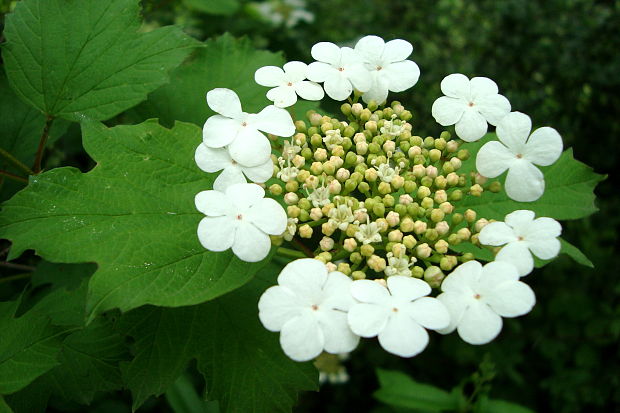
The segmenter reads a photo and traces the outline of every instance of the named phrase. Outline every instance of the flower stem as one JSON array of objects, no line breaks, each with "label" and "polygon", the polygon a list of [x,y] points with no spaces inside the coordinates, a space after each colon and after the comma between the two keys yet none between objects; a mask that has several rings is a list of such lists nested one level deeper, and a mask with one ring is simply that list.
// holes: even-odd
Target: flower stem
[{"label": "flower stem", "polygon": [[42,134],[39,143],[34,164],[32,169],[35,175],[41,172],[41,163],[44,149],[49,136],[49,133],[54,119],[51,115],[47,115],[46,120]]},{"label": "flower stem", "polygon": [[15,181],[22,183],[28,183],[28,180],[25,178],[12,173],[4,170],[0,170],[0,175],[6,176],[8,178]]},{"label": "flower stem", "polygon": [[295,237],[290,241],[296,245],[296,247],[303,251],[306,256],[312,258],[315,256],[311,250],[305,245],[304,245],[302,241]]},{"label": "flower stem", "polygon": [[0,284],[2,283],[6,283],[17,280],[24,279],[31,277],[32,273],[21,273],[23,274],[19,274],[11,276],[0,278]]},{"label": "flower stem", "polygon": [[305,254],[303,252],[290,249],[288,248],[281,247],[277,248],[277,254],[281,256],[293,258],[307,258]]},{"label": "flower stem", "polygon": [[16,158],[10,153],[2,148],[0,148],[0,155],[15,166],[23,171],[27,174],[30,175],[34,173],[29,167],[20,161]]}]

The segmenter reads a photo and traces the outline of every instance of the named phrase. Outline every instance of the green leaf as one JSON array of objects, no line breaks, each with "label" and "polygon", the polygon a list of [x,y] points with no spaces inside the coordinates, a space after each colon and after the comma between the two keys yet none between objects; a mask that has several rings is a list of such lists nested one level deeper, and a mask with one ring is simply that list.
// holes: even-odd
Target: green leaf
[{"label": "green leaf", "polygon": [[183,3],[188,7],[195,10],[209,14],[220,15],[230,15],[236,12],[239,8],[239,2],[236,0],[183,0]]},{"label": "green leaf", "polygon": [[584,253],[575,246],[569,243],[560,237],[561,247],[560,253],[566,254],[579,264],[583,265],[587,267],[594,268],[594,264],[590,261]]},{"label": "green leaf", "polygon": [[219,413],[218,403],[215,401],[206,401],[202,400],[196,391],[193,384],[187,374],[182,374],[169,389],[165,393],[166,399],[174,412],[175,413]]},{"label": "green leaf", "polygon": [[60,329],[51,325],[48,318],[34,312],[28,312],[20,317],[15,319],[15,313],[19,305],[19,301],[12,302],[0,302],[0,329],[2,336],[0,343],[0,394],[9,394],[17,391],[26,386],[38,377],[58,365],[57,357],[61,347],[62,336],[64,332]]},{"label": "green leaf", "polygon": [[130,118],[141,120],[158,117],[163,125],[170,126],[177,120],[189,122],[202,126],[208,117],[214,114],[207,105],[205,96],[209,90],[220,87],[232,89],[239,95],[244,111],[251,113],[256,113],[272,102],[266,99],[267,88],[254,83],[254,73],[258,68],[268,65],[282,65],[284,61],[281,55],[266,51],[257,51],[248,39],[237,40],[227,33],[216,39],[206,41],[204,49],[200,49],[187,61],[171,73],[171,82],[150,94],[147,101],[130,111]]},{"label": "green leaf", "polygon": [[177,306],[197,304],[231,291],[249,281],[263,263],[246,263],[236,258],[230,251],[218,253],[207,251],[200,245],[196,233],[197,226],[203,215],[195,209],[194,200],[195,194],[210,187],[214,177],[199,170],[194,161],[194,149],[201,141],[201,130],[194,125],[179,123],[171,131],[152,121],[133,126],[119,126],[109,129],[98,123],[83,124],[84,146],[98,165],[86,174],[72,168],[59,168],[31,178],[29,186],[6,203],[0,216],[0,237],[14,241],[9,259],[19,256],[25,249],[34,249],[38,255],[50,261],[67,263],[96,262],[99,267],[89,283],[87,314],[91,320],[98,313],[117,307],[124,311],[146,304]]},{"label": "green leaf", "polygon": [[76,121],[85,118],[100,120],[107,119],[135,105],[145,99],[147,94],[168,81],[167,72],[181,63],[198,43],[175,27],[165,27],[146,33],[137,33],[141,23],[139,0],[24,0],[17,3],[14,12],[7,16],[4,33],[6,40],[3,55],[9,80],[20,97],[34,107],[48,115]]},{"label": "green leaf", "polygon": [[0,394],[0,412],[3,413],[13,413],[13,411],[5,401],[4,399]]},{"label": "green leaf", "polygon": [[287,358],[280,348],[277,335],[264,329],[258,319],[257,298],[269,286],[259,279],[255,280],[243,287],[218,299],[198,306],[171,309],[148,307],[135,310],[123,316],[121,324],[127,334],[135,337],[135,358],[122,368],[124,378],[134,397],[134,409],[141,405],[150,395],[158,395],[166,391],[184,370],[190,360],[197,359],[199,369],[206,378],[209,400],[218,399],[222,412],[257,413],[289,412],[299,390],[317,390],[317,372],[310,363],[297,363]]},{"label": "green leaf", "polygon": [[[457,212],[462,212],[466,209],[470,208],[475,210],[479,217],[501,220],[510,212],[520,209],[527,209],[536,212],[537,216],[551,217],[559,220],[578,219],[590,215],[598,210],[594,203],[595,196],[593,192],[596,185],[606,176],[594,173],[590,167],[574,159],[572,149],[568,148],[553,165],[540,168],[545,176],[546,188],[542,197],[536,201],[527,203],[513,201],[509,199],[503,190],[499,193],[483,192],[482,197],[467,196],[458,204]],[[477,142],[465,144],[462,148],[467,148],[471,154],[470,158],[463,164],[463,170],[459,169],[459,173],[474,170],[476,153],[482,145],[495,137],[495,134],[488,134],[483,139]]]},{"label": "green leaf", "polygon": [[502,400],[497,399],[493,399],[481,398],[479,404],[476,408],[476,413],[534,413],[534,411],[530,409],[520,405]]},{"label": "green leaf", "polygon": [[384,370],[378,369],[377,373],[381,387],[372,395],[378,400],[391,406],[415,409],[420,409],[435,412],[440,412],[446,410],[456,410],[458,406],[458,401],[454,393],[449,393],[437,387],[417,382],[407,375],[401,372]]}]

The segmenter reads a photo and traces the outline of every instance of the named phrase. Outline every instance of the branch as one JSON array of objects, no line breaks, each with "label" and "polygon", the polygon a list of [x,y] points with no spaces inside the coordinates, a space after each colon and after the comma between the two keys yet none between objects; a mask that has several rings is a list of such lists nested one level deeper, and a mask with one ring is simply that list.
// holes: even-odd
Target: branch
[{"label": "branch", "polygon": [[2,148],[0,148],[0,155],[15,166],[23,171],[27,174],[30,175],[34,173],[29,167],[20,161],[16,158],[10,153]]},{"label": "branch", "polygon": [[54,119],[51,115],[46,115],[46,120],[42,134],[39,143],[34,164],[32,169],[35,175],[41,172],[41,163],[44,149],[49,136],[50,129]]},{"label": "branch", "polygon": [[0,175],[6,176],[7,178],[23,183],[28,183],[28,180],[25,178],[14,174],[10,172],[4,170],[0,170]]}]

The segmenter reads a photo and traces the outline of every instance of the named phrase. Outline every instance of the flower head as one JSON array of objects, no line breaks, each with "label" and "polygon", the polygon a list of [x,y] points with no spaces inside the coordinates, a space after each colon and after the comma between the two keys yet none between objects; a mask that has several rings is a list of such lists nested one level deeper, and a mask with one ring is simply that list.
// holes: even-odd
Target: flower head
[{"label": "flower head", "polygon": [[361,96],[366,103],[373,100],[379,103],[386,102],[388,91],[401,92],[416,84],[420,75],[419,67],[415,62],[405,59],[411,54],[413,49],[410,43],[401,39],[395,39],[385,43],[381,37],[371,35],[361,38],[355,46],[355,50],[361,54],[366,60],[366,66],[372,76],[372,87]]},{"label": "flower head", "polygon": [[361,224],[358,231],[354,234],[356,239],[364,244],[368,244],[376,242],[381,242],[381,236],[379,233],[379,228],[377,222],[369,222],[367,216],[367,224]]},{"label": "flower head", "polygon": [[208,118],[203,128],[203,142],[207,147],[216,148],[227,146],[232,159],[249,167],[264,164],[271,154],[271,146],[269,141],[260,131],[283,137],[289,137],[296,131],[291,116],[286,110],[270,105],[257,114],[249,114],[242,111],[240,102],[236,93],[229,89],[217,88],[207,92],[207,102],[210,108],[219,114]]},{"label": "flower head", "polygon": [[520,276],[525,276],[533,270],[534,266],[533,254],[542,259],[552,259],[558,255],[561,245],[558,239],[562,230],[561,225],[554,219],[546,217],[535,218],[535,212],[527,210],[518,210],[506,215],[505,222],[494,222],[486,224],[482,229],[479,235],[479,239],[482,244],[496,246],[505,245],[496,256],[496,260],[509,262],[517,268]]},{"label": "flower head", "polygon": [[273,175],[273,163],[269,157],[263,164],[249,167],[241,164],[231,158],[226,148],[212,149],[201,143],[197,148],[195,152],[195,160],[199,168],[208,173],[213,173],[222,170],[222,172],[216,179],[213,185],[214,190],[223,191],[228,187],[234,184],[241,183],[246,183],[246,177],[253,182],[260,183],[266,182]]},{"label": "flower head", "polygon": [[267,98],[274,102],[275,106],[282,108],[290,106],[296,103],[298,94],[303,99],[314,101],[320,100],[325,96],[322,87],[316,83],[306,80],[308,65],[302,62],[296,61],[285,63],[282,69],[275,66],[267,66],[259,68],[255,74],[255,81],[262,86],[273,87],[267,93]]},{"label": "flower head", "polygon": [[335,100],[344,100],[351,95],[354,88],[362,92],[366,92],[372,87],[372,77],[369,71],[364,67],[364,58],[356,51],[348,47],[341,48],[334,44],[329,42],[321,42],[314,45],[311,50],[312,57],[317,60],[308,66],[308,78],[313,81],[318,82],[324,82],[324,87],[325,91],[329,97]]},{"label": "flower head", "polygon": [[494,141],[488,142],[480,148],[476,160],[476,169],[484,176],[493,178],[498,176],[508,169],[505,185],[506,191],[509,197],[517,201],[524,202],[534,201],[542,196],[545,187],[544,176],[540,170],[534,165],[547,166],[552,164],[560,157],[563,145],[561,137],[555,129],[548,127],[544,127],[537,129],[530,135],[532,125],[530,117],[520,112],[512,112],[504,117],[497,127],[497,135],[500,142]]},{"label": "flower head", "polygon": [[360,302],[350,308],[348,316],[349,325],[354,333],[363,337],[371,337],[378,336],[379,342],[386,351],[404,357],[412,357],[424,350],[429,340],[428,334],[424,328],[439,329],[447,327],[450,321],[450,317],[444,305],[435,298],[426,297],[431,291],[430,285],[421,280],[403,276],[392,276],[387,279],[387,288],[376,282],[368,280],[362,280],[354,281],[351,285],[351,295]]},{"label": "flower head", "polygon": [[202,191],[196,195],[195,202],[196,208],[207,216],[200,221],[198,228],[198,238],[202,245],[210,251],[223,251],[232,247],[233,253],[242,260],[250,262],[260,261],[268,255],[271,245],[269,235],[280,235],[285,231],[287,224],[287,217],[285,211],[274,199],[264,198],[265,194],[264,189],[255,184],[239,183],[228,187],[224,192],[213,190]]},{"label": "flower head", "polygon": [[349,328],[347,322],[347,312],[354,301],[349,291],[352,280],[338,271],[329,273],[324,263],[314,259],[300,259],[287,264],[278,277],[278,285],[270,287],[261,297],[258,304],[260,320],[267,329],[275,332],[280,331],[280,343],[286,355],[297,361],[306,361],[316,357],[323,351],[331,353],[340,353],[352,351],[358,344],[359,338]]},{"label": "flower head", "polygon": [[485,77],[475,77],[470,80],[464,75],[459,73],[446,76],[441,83],[441,90],[446,95],[439,98],[432,104],[432,115],[441,126],[455,125],[455,129],[458,136],[465,141],[470,142],[480,139],[487,131],[487,122],[495,126],[502,118],[510,112],[511,107],[509,101],[503,96],[498,93],[498,87],[494,81]]},{"label": "flower head", "polygon": [[465,341],[471,344],[485,344],[492,340],[500,333],[502,326],[502,317],[516,317],[528,313],[533,307],[535,303],[535,297],[531,288],[519,280],[519,276],[515,267],[507,262],[496,261],[487,264],[483,267],[478,261],[470,261],[461,265],[445,278],[441,286],[442,292],[437,298],[447,307],[450,314],[450,326],[438,331],[443,334],[448,334],[456,329],[460,337]]}]

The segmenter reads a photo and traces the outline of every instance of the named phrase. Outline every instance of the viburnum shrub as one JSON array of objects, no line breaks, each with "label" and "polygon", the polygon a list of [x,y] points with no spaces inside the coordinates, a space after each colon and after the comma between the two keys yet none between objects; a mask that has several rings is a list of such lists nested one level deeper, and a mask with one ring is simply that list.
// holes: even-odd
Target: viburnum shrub
[{"label": "viburnum shrub", "polygon": [[[361,37],[352,49],[323,41],[311,47],[314,62],[284,61],[281,54],[256,50],[249,41],[226,35],[200,43],[177,28],[141,26],[138,0],[21,0],[5,20],[0,79],[2,209],[0,216],[3,268],[19,272],[0,278],[0,408],[26,412],[74,408],[117,390],[129,389],[135,411],[150,397],[165,394],[171,401],[192,386],[189,371],[204,378],[207,400],[217,400],[221,412],[270,412],[291,410],[299,391],[318,389],[319,379],[344,383],[349,377],[342,360],[362,357],[357,348],[375,337],[386,353],[412,358],[454,331],[469,345],[485,345],[501,334],[503,319],[525,315],[535,306],[535,293],[527,284],[539,268],[564,252],[583,265],[592,265],[582,252],[561,238],[561,221],[581,218],[595,212],[593,188],[602,178],[574,159],[556,130],[513,109],[492,79],[447,73],[440,86],[443,94],[424,110],[390,97],[423,81],[411,44],[403,39],[384,40],[372,35]],[[470,411],[483,397],[458,401],[455,395],[435,389],[441,406],[417,405],[419,409]],[[432,137],[425,132],[439,127],[416,122],[416,113],[427,109],[445,130]],[[61,152],[95,164],[86,172],[67,165]],[[394,373],[378,371],[382,388],[398,387]],[[44,150],[58,144],[65,152]],[[494,411],[490,404],[475,411]]]}]

